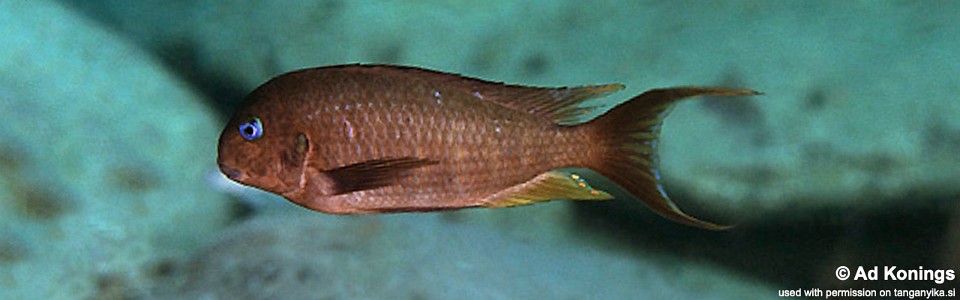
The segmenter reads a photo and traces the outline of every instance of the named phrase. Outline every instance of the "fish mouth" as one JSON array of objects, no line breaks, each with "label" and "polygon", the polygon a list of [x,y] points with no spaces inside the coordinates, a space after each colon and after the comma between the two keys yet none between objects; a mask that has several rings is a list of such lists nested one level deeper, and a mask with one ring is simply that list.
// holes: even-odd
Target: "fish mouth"
[{"label": "fish mouth", "polygon": [[227,166],[224,161],[222,155],[218,155],[217,160],[217,164],[222,174],[223,174],[228,178],[236,182],[241,182],[243,174],[240,170]]},{"label": "fish mouth", "polygon": [[219,164],[220,171],[227,177],[232,180],[235,181],[240,182],[241,176],[242,178],[242,173],[238,170],[222,165],[224,164]]}]

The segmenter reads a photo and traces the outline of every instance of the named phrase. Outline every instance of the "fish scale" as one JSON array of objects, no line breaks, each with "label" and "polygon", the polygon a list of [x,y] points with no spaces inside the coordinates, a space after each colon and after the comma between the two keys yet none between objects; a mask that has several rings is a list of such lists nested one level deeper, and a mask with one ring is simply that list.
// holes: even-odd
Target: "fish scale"
[{"label": "fish scale", "polygon": [[254,90],[237,110],[221,134],[218,150],[218,165],[231,180],[276,193],[301,206],[326,213],[349,214],[445,210],[472,207],[503,207],[532,204],[555,199],[590,200],[611,199],[610,193],[594,189],[580,177],[556,171],[561,168],[586,166],[618,183],[658,213],[673,220],[710,229],[726,228],[685,215],[663,192],[657,174],[655,145],[663,115],[675,100],[702,95],[756,95],[756,91],[715,88],[682,87],[647,91],[593,120],[583,119],[592,108],[583,106],[583,102],[623,89],[619,84],[551,88],[510,85],[411,67],[380,65],[344,65],[299,70],[276,77]]},{"label": "fish scale", "polygon": [[[505,188],[524,182],[543,172],[562,167],[582,165],[582,161],[575,161],[580,156],[567,154],[578,151],[576,145],[569,145],[569,139],[557,134],[561,130],[548,121],[510,110],[505,110],[490,101],[483,101],[468,93],[441,92],[446,101],[438,105],[430,88],[411,88],[422,94],[407,99],[400,110],[382,111],[377,104],[367,109],[358,109],[356,104],[335,102],[342,109],[330,111],[319,111],[321,119],[346,120],[351,124],[349,130],[343,121],[339,130],[318,127],[316,131],[342,132],[325,138],[326,143],[316,143],[317,160],[323,160],[323,168],[346,165],[361,161],[383,157],[426,157],[439,161],[439,165],[425,168],[410,176],[401,178],[396,186],[333,197],[356,206],[371,205],[378,206],[401,204],[406,207],[466,206]],[[390,95],[404,94],[390,88],[387,92],[370,94],[357,102],[398,101]],[[401,122],[381,124],[364,120],[365,116],[382,114]],[[488,120],[517,120],[499,126],[502,133],[493,134],[486,125]],[[402,139],[384,141],[377,131],[399,131]],[[359,153],[349,150],[351,145],[363,145]],[[426,137],[434,134],[444,137],[438,141]],[[509,147],[518,147],[520,151],[501,151]],[[349,131],[355,131],[355,138],[349,138]],[[534,168],[520,168],[521,165],[537,166]],[[521,140],[519,145],[508,141]],[[383,85],[380,80],[370,84]],[[323,144],[337,144],[329,148]]]}]

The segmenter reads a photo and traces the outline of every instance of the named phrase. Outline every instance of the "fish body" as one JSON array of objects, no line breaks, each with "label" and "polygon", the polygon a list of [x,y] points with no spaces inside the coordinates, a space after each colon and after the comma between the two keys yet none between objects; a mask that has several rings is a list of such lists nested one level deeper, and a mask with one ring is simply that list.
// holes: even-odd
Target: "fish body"
[{"label": "fish body", "polygon": [[274,192],[301,206],[326,213],[351,214],[445,210],[472,207],[501,207],[532,204],[553,199],[599,200],[612,198],[608,193],[591,188],[580,176],[556,171],[561,168],[586,167],[612,179],[663,216],[685,223],[712,229],[724,228],[683,214],[661,190],[656,165],[656,140],[663,113],[675,100],[698,95],[747,95],[754,91],[688,87],[647,91],[593,120],[582,119],[593,107],[585,107],[582,102],[621,90],[624,86],[615,84],[562,88],[551,88],[510,85],[417,68],[382,65],[343,65],[299,70],[275,77],[252,92],[227,124],[220,137],[218,163],[223,173],[236,182]]}]

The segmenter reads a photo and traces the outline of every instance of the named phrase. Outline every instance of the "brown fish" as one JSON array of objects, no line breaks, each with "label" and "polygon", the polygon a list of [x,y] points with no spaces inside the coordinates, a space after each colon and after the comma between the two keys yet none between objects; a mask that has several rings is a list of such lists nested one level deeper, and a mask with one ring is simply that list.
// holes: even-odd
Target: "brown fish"
[{"label": "brown fish", "polygon": [[556,170],[571,167],[588,167],[616,182],[662,216],[682,223],[710,229],[726,228],[682,213],[661,189],[657,167],[657,139],[663,115],[676,100],[701,95],[729,96],[758,94],[754,91],[704,87],[684,87],[650,90],[589,121],[582,117],[596,107],[583,106],[585,100],[602,97],[624,88],[619,84],[551,88],[510,85],[411,67],[379,65],[341,65],[295,71],[275,77],[252,92],[222,131],[219,142],[218,165],[226,176],[242,184],[270,191],[308,209],[335,214],[358,214],[444,210],[471,207],[503,207],[532,204],[553,199],[596,200],[613,198],[608,193],[591,188],[580,176]]}]

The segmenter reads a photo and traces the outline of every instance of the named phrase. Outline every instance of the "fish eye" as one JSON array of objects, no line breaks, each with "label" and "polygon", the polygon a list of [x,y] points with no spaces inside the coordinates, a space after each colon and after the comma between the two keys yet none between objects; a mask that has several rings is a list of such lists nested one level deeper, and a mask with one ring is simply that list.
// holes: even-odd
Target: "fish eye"
[{"label": "fish eye", "polygon": [[252,141],[257,139],[261,137],[263,133],[262,123],[260,119],[256,117],[253,117],[239,126],[239,130],[241,135],[245,140]]}]

